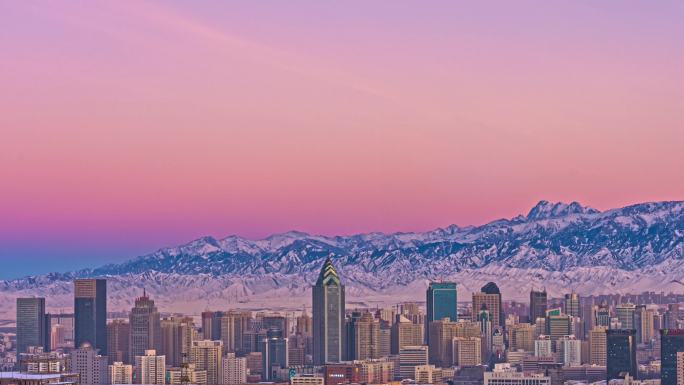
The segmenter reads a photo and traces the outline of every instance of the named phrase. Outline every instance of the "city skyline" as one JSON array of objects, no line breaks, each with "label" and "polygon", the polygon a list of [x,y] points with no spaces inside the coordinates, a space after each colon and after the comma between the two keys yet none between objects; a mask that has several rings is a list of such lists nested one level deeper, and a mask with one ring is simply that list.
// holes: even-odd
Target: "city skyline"
[{"label": "city skyline", "polygon": [[[18,298],[16,334],[0,331],[5,343],[0,351],[2,369],[13,365],[18,371],[0,370],[0,378],[54,380],[71,385],[159,384],[183,385],[192,379],[201,385],[243,385],[265,381],[293,385],[387,384],[404,379],[413,384],[447,384],[451,381],[484,381],[484,385],[553,384],[552,379],[583,380],[586,385],[603,379],[627,381],[626,376],[637,380],[634,385],[657,385],[651,381],[662,377],[662,385],[678,383],[684,379],[684,319],[678,310],[684,295],[664,296],[649,292],[634,296],[607,295],[598,298],[567,293],[561,298],[552,299],[543,317],[530,318],[541,299],[538,292],[530,291],[530,303],[501,300],[502,292],[494,281],[483,286],[468,307],[456,306],[455,282],[433,282],[425,289],[425,303],[401,302],[388,307],[345,307],[344,276],[340,276],[329,258],[321,266],[311,299],[312,317],[304,310],[299,313],[262,309],[255,311],[234,307],[205,311],[200,315],[177,314],[161,316],[153,300],[144,290],[128,313],[111,314],[105,321],[94,312],[99,307],[107,308],[108,299],[122,294],[107,292],[107,280],[74,280],[74,340],[67,337],[60,321],[53,323],[54,314],[45,313],[47,298]],[[98,335],[105,331],[110,346],[96,347]],[[48,340],[74,341],[55,349]],[[128,344],[129,354],[124,357],[121,343]],[[171,362],[181,353],[180,368]]]},{"label": "city skyline", "polygon": [[676,177],[684,165],[679,152],[683,145],[682,121],[682,3],[674,1],[547,4],[529,2],[461,5],[441,1],[440,6],[361,4],[344,7],[302,1],[298,6],[242,4],[133,3],[37,5],[30,2],[4,2],[0,7],[5,32],[0,41],[9,60],[0,62],[0,81],[3,85],[0,156],[3,189],[0,204],[0,259],[29,261],[43,272],[125,259],[202,236],[238,234],[252,239],[294,229],[320,234],[425,230],[451,224],[467,225],[519,214],[540,199],[580,202],[601,209],[641,202],[683,199],[684,181]]}]

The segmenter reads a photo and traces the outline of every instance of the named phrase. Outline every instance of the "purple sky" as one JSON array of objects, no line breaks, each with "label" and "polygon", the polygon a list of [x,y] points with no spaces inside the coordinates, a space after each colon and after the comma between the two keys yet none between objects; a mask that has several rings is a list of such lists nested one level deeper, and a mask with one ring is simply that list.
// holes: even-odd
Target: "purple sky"
[{"label": "purple sky", "polygon": [[525,213],[540,199],[576,201],[602,209],[645,201],[682,199],[684,190],[684,73],[684,3],[677,1],[566,1],[430,2],[259,2],[70,2],[0,1],[0,134],[0,246],[0,278],[96,265],[129,258],[206,235],[221,237],[234,233],[252,238],[294,229],[327,234],[426,230],[453,223],[467,225]]}]

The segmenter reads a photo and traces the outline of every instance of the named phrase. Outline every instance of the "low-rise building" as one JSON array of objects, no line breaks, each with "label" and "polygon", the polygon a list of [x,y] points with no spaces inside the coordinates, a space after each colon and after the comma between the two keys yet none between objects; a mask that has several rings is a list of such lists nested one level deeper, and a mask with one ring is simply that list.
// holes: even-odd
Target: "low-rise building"
[{"label": "low-rise building", "polygon": [[198,385],[207,385],[207,371],[198,369],[196,367],[194,364],[187,364],[187,367],[184,368],[180,367],[175,367],[168,369],[168,381],[170,385],[180,385],[184,383],[190,383]]},{"label": "low-rise building", "polygon": [[20,354],[18,359],[20,371],[23,372],[35,374],[40,374],[61,373],[67,371],[67,362],[69,358],[69,355],[61,352],[44,352],[43,347],[29,347],[27,352]]},{"label": "low-rise building", "polygon": [[551,378],[542,374],[519,372],[508,363],[498,363],[492,372],[484,372],[484,385],[551,385]]},{"label": "low-rise building", "polygon": [[78,385],[78,374],[68,373],[36,374],[32,373],[12,372],[0,372],[0,385],[46,385],[50,384],[71,385]]},{"label": "low-rise building", "polygon": [[421,384],[434,384],[442,381],[442,369],[438,368],[434,365],[423,365],[415,367],[415,371],[414,378],[416,383]]},{"label": "low-rise building", "polygon": [[115,362],[111,365],[109,365],[109,385],[124,384],[128,384],[132,383],[133,379],[133,365],[124,364],[123,362]]},{"label": "low-rise building", "polygon": [[339,385],[353,383],[361,383],[361,365],[348,362],[346,363],[326,364],[324,368],[324,379],[325,385]]},{"label": "low-rise building", "polygon": [[290,385],[324,385],[326,379],[322,376],[311,374],[301,374],[294,376],[290,379]]}]

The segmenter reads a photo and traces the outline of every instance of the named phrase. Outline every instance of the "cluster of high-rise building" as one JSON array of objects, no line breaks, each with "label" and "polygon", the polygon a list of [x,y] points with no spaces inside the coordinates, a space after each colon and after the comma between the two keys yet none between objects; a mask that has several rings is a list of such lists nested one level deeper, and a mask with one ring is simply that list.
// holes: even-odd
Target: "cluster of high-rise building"
[{"label": "cluster of high-rise building", "polygon": [[[427,287],[424,306],[419,303],[401,303],[389,308],[347,308],[344,284],[331,259],[326,260],[312,289],[312,316],[305,311],[285,314],[242,309],[208,310],[198,315],[164,315],[144,290],[125,317],[108,317],[106,279],[79,279],[74,282],[74,309],[70,314],[48,314],[45,298],[18,298],[14,370],[0,373],[0,382],[20,385],[46,382],[87,385],[124,384],[168,384],[235,385],[265,382],[311,385],[378,384],[400,383],[470,385],[537,385],[610,383],[684,385],[684,325],[677,303],[659,303],[663,296],[581,297],[572,291],[561,298],[548,298],[545,290],[531,290],[528,303],[505,301],[497,284],[490,282],[461,302],[456,282],[431,282]],[[630,303],[630,299],[648,299],[648,303]],[[15,382],[1,382],[5,377]]]}]

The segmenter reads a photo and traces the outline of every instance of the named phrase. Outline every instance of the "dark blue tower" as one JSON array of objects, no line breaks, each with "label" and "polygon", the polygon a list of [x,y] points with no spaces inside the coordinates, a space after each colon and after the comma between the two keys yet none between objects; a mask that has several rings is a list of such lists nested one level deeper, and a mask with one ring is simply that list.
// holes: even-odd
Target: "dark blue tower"
[{"label": "dark blue tower", "polygon": [[457,305],[457,284],[453,282],[431,282],[427,290],[426,300],[427,304],[427,318],[425,324],[425,341],[429,343],[429,323],[447,318],[455,322],[458,320]]},{"label": "dark blue tower", "polygon": [[105,279],[78,279],[74,281],[74,292],[75,296],[74,307],[75,346],[78,348],[84,343],[88,343],[98,350],[100,355],[107,355],[107,331],[106,327],[107,317],[107,291]]}]

